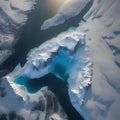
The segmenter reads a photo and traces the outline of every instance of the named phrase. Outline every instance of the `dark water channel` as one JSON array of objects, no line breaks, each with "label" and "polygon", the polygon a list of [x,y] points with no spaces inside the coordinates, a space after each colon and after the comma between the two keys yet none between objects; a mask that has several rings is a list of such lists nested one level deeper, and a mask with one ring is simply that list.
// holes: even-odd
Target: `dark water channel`
[{"label": "dark water channel", "polygon": [[49,86],[48,87],[57,97],[61,105],[65,112],[68,116],[68,120],[84,120],[80,114],[75,110],[70,101],[68,93],[68,88],[67,83],[66,83],[62,80],[57,78],[52,74],[47,74],[47,75],[39,79],[34,79],[29,81],[29,87],[33,88],[37,86],[37,88],[41,88],[45,86]]}]

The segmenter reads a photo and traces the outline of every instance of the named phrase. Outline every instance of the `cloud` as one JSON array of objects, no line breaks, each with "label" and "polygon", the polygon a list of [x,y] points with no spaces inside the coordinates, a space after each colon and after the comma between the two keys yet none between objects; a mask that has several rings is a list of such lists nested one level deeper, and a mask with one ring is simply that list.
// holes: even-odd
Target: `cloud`
[{"label": "cloud", "polygon": [[35,4],[35,0],[0,0],[0,64],[1,64],[13,53],[13,49],[12,49],[14,41],[15,41],[17,37],[18,38],[16,34],[16,30],[17,32],[21,26],[24,25],[27,20],[27,16],[29,12],[33,9]]},{"label": "cloud", "polygon": [[[27,14],[29,14],[24,12],[29,11],[34,8],[35,0],[30,0],[32,1],[28,0],[20,0],[22,1],[16,0],[10,0],[6,1],[4,0],[0,0],[0,11],[3,11],[4,14],[10,18],[12,19],[10,20],[14,20],[12,21],[18,24],[20,24],[26,21],[27,19]],[[0,16],[2,15],[3,18],[3,14],[1,14]]]},{"label": "cloud", "polygon": [[63,23],[70,18],[75,16],[80,13],[82,9],[83,9],[90,0],[67,0],[63,5],[55,16],[45,21],[44,22],[42,26],[41,27],[42,31],[43,30],[50,28],[50,27],[58,25]]}]

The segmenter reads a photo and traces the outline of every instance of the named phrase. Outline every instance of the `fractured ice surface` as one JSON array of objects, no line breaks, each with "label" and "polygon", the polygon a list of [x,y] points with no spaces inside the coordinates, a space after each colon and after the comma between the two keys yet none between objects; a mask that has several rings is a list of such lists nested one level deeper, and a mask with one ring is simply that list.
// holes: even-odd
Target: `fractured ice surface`
[{"label": "fractured ice surface", "polygon": [[[38,78],[39,78],[47,74],[52,72],[54,74],[58,77],[64,79],[62,80],[67,80],[69,88],[69,95],[72,102],[72,97],[78,97],[80,105],[82,105],[84,98],[86,87],[90,85],[91,84],[92,70],[92,63],[89,57],[88,50],[87,52],[87,47],[85,44],[85,40],[86,38],[84,34],[81,34],[77,32],[69,31],[67,32],[62,33],[55,38],[52,39],[47,41],[37,48],[32,49],[29,53],[28,55],[26,64],[22,67],[21,67],[18,65],[13,72],[7,75],[6,77],[15,91],[20,95],[24,98],[24,95],[22,95],[22,92],[24,92],[24,87],[23,86],[16,85],[14,82],[14,81],[18,76],[18,78],[21,76],[26,76],[31,79]],[[22,87],[23,87],[23,89],[21,89]]]},{"label": "fractured ice surface", "polygon": [[85,14],[84,18],[87,22],[81,22],[77,31],[86,33],[86,44],[90,50],[91,58],[94,64],[93,67],[93,74],[91,87],[87,93],[85,101],[86,101],[83,106],[82,111],[83,112],[85,113],[84,117],[88,120],[96,120],[96,118],[100,120],[117,120],[117,118],[120,118],[120,113],[119,115],[120,107],[120,69],[119,65],[120,61],[120,33],[119,35],[120,27],[120,20],[119,22],[120,17],[119,13],[120,9],[120,2],[119,0],[113,1],[115,0],[94,0],[93,5],[86,15]]}]

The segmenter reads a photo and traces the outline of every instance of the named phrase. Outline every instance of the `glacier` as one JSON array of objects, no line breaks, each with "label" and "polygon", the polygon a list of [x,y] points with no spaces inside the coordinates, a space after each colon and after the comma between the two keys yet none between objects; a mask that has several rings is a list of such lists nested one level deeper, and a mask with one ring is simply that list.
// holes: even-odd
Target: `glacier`
[{"label": "glacier", "polygon": [[91,87],[87,93],[85,100],[85,102],[82,107],[82,109],[86,114],[85,116],[86,120],[96,120],[96,118],[100,120],[117,120],[120,116],[119,112],[120,110],[120,66],[119,68],[120,54],[119,50],[120,48],[120,33],[119,35],[120,27],[120,20],[119,22],[120,17],[119,14],[120,2],[119,0],[113,1],[115,0],[105,0],[107,1],[101,0],[94,0],[93,5],[86,15],[84,17],[85,22],[81,21],[77,30],[77,31],[82,32],[86,34],[86,44],[88,47],[91,55],[90,55],[93,62],[94,63],[93,68],[93,74]]},{"label": "glacier", "polygon": [[[87,90],[84,102],[80,109],[80,107],[81,101],[79,104],[79,92],[76,90],[74,93],[76,92],[76,96],[72,95],[71,96],[70,95],[73,106],[83,115],[86,120],[96,120],[97,117],[100,120],[117,120],[120,116],[119,112],[120,110],[120,79],[120,26],[120,20],[119,22],[120,17],[119,13],[120,7],[120,2],[119,0],[113,1],[115,0],[94,0],[92,6],[88,12],[84,15],[83,20],[84,21],[80,21],[79,25],[75,31],[79,33],[84,33],[86,36],[86,46],[88,46],[90,58],[94,64],[93,67],[93,73],[91,87]],[[57,20],[59,21],[62,15],[58,11],[59,16],[60,17],[56,18],[56,15],[47,21],[54,19],[53,18],[59,19]],[[79,86],[74,88],[78,88],[81,83],[82,82],[77,81],[78,85]],[[56,23],[52,22],[52,26],[58,25]],[[70,4],[66,7],[71,8]],[[74,14],[69,15],[72,17],[73,15]],[[71,82],[72,86],[74,83]],[[65,10],[64,15],[66,12]]]},{"label": "glacier", "polygon": [[[24,101],[29,101],[29,96],[24,86],[21,86],[14,83],[15,79],[20,76],[25,75],[29,76],[31,79],[35,78],[39,78],[50,72],[49,69],[50,66],[49,63],[52,63],[53,58],[58,57],[58,52],[61,48],[65,50],[70,51],[70,54],[77,62],[73,65],[71,73],[67,81],[69,87],[68,90],[69,96],[72,104],[83,117],[87,120],[96,120],[97,117],[100,120],[117,120],[120,116],[119,112],[120,110],[120,94],[119,96],[120,90],[120,49],[120,29],[119,27],[120,23],[119,18],[120,20],[119,12],[120,4],[119,0],[113,1],[115,0],[94,0],[91,8],[84,17],[84,21],[80,22],[78,27],[73,31],[69,31],[61,34],[57,36],[57,37],[47,41],[37,48],[32,49],[27,56],[27,62],[22,68],[20,64],[15,68],[13,72],[5,76],[14,90],[16,94],[22,97]],[[37,95],[41,90],[38,93],[30,95],[33,96],[32,100],[37,97]],[[80,46],[76,48],[79,40],[80,42]],[[26,103],[26,108],[31,104]],[[70,17],[74,16],[71,13]],[[1,109],[5,108],[2,105]],[[3,105],[5,103],[2,101]],[[22,115],[24,112],[22,110]],[[68,36],[66,40],[66,36]],[[69,3],[68,6],[69,9]],[[12,38],[12,36],[9,37]]]},{"label": "glacier", "polygon": [[[16,67],[13,72],[10,73],[6,76],[5,77],[9,82],[13,89],[15,90],[16,94],[20,95],[24,100],[25,101],[27,100],[26,95],[27,97],[26,89],[24,85],[24,80],[22,83],[23,86],[20,85],[15,83],[14,80],[19,77],[24,76],[26,76],[31,79],[38,78],[39,78],[47,74],[52,72],[54,74],[59,78],[63,78],[61,79],[67,81],[68,85],[68,92],[72,103],[79,103],[79,107],[77,104],[77,107],[81,108],[82,104],[83,104],[85,95],[86,93],[86,89],[90,86],[92,78],[92,67],[93,63],[89,57],[89,52],[87,48],[85,40],[86,40],[86,36],[85,35],[81,33],[81,34],[70,29],[66,32],[61,33],[61,34],[56,37],[49,40],[44,43],[37,48],[32,49],[28,54],[27,61],[23,67],[19,66],[21,65],[16,66]],[[57,60],[58,64],[62,64],[62,67],[66,67],[65,71],[63,71],[63,73],[67,73],[68,77],[62,76],[60,72],[52,69],[54,68]],[[61,61],[61,56],[65,58],[62,59],[66,61]],[[80,114],[82,113],[79,110]],[[72,65],[72,67],[70,66],[68,65]]]}]

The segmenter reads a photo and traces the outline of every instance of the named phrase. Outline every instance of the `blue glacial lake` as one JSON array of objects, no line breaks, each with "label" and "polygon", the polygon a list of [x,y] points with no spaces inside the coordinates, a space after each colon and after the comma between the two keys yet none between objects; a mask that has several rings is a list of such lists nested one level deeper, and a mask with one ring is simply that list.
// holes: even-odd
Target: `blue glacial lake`
[{"label": "blue glacial lake", "polygon": [[68,81],[67,80],[69,76],[70,71],[74,65],[75,64],[75,60],[70,56],[68,52],[62,51],[61,51],[57,57],[53,60],[49,69],[49,71],[57,77],[63,79],[64,81]]}]

